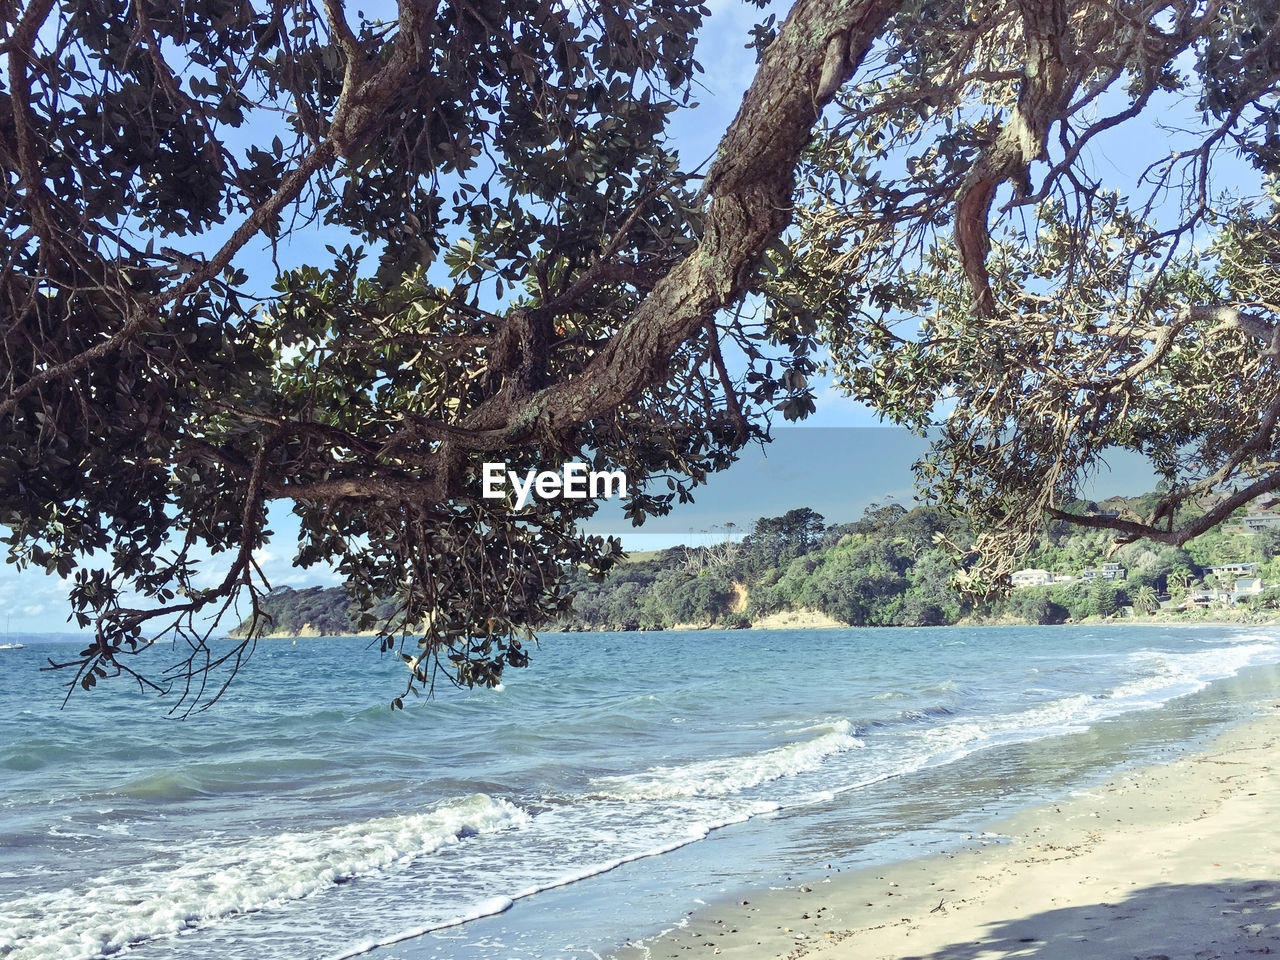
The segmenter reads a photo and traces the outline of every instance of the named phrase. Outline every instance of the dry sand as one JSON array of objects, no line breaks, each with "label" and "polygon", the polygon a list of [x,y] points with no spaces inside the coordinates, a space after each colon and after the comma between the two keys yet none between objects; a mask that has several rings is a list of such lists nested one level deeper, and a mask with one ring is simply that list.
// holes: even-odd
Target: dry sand
[{"label": "dry sand", "polygon": [[761,618],[752,623],[751,629],[760,630],[827,629],[854,629],[847,625],[819,611],[804,606],[796,610],[781,611]]},{"label": "dry sand", "polygon": [[838,874],[818,872],[808,883],[709,906],[663,937],[620,952],[619,958],[821,958],[825,960],[997,960],[1218,960],[1280,953],[1280,711],[1275,704],[1264,717],[1226,733],[1208,750],[1130,773],[1057,804],[1028,811],[988,828],[1011,841],[871,870]]}]

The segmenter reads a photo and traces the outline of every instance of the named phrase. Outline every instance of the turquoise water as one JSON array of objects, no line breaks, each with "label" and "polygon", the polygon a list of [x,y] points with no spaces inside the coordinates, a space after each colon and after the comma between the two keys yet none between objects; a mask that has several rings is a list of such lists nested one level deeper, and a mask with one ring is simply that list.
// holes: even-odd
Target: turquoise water
[{"label": "turquoise water", "polygon": [[357,639],[264,640],[223,703],[182,721],[166,718],[167,703],[111,683],[59,709],[61,675],[38,672],[53,644],[0,651],[0,954],[8,960],[90,959],[126,949],[139,960],[475,957],[479,958],[590,957],[671,924],[701,900],[834,864],[856,866],[969,836],[1005,809],[1054,795],[1124,764],[1158,757],[1249,713],[1279,687],[1280,631],[1262,628],[1110,626],[553,635],[543,637],[532,663],[494,691],[441,690],[435,699],[392,714],[385,703],[399,691],[401,668]]}]

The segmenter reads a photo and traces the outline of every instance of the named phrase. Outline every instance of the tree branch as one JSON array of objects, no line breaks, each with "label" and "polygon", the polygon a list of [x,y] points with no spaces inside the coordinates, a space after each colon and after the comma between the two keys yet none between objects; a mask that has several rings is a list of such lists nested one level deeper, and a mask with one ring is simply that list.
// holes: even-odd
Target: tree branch
[{"label": "tree branch", "polygon": [[[702,238],[696,247],[658,281],[627,322],[581,374],[539,392],[516,404],[487,400],[463,424],[469,430],[502,430],[513,445],[535,437],[554,437],[632,400],[666,366],[675,349],[719,311],[743,295],[767,244],[778,237],[791,219],[795,166],[821,110],[833,95],[831,76],[847,81],[902,0],[799,0],[768,48],[738,113],[723,139],[703,187],[707,205]],[[834,67],[827,51],[838,40],[848,54]]]},{"label": "tree branch", "polygon": [[1027,194],[1026,171],[1032,160],[1044,157],[1048,131],[1070,93],[1067,69],[1069,33],[1064,0],[1020,0],[1027,61],[1017,104],[991,145],[984,151],[965,178],[955,204],[955,240],[961,264],[974,296],[974,312],[981,317],[994,314],[995,304],[986,267],[990,244],[988,219],[997,188],[1010,178],[1021,177],[1018,193]]},{"label": "tree branch", "polygon": [[1045,512],[1050,517],[1090,528],[1113,530],[1127,535],[1129,542],[1139,539],[1148,539],[1178,547],[1220,524],[1237,509],[1248,504],[1258,497],[1280,489],[1280,472],[1275,472],[1254,482],[1222,499],[1204,514],[1180,528],[1161,529],[1149,523],[1113,518],[1072,514],[1053,508],[1047,508]]}]

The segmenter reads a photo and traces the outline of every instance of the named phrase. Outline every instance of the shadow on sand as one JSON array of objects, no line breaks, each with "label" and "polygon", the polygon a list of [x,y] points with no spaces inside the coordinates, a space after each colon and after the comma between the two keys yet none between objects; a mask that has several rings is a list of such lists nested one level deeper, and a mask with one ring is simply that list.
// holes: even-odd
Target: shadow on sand
[{"label": "shadow on sand", "polygon": [[980,941],[952,944],[928,954],[902,954],[902,960],[1101,960],[1213,960],[1274,954],[1280,956],[1280,883],[1269,881],[1226,880],[1210,884],[1162,884],[1141,888],[1116,901],[1053,910],[989,926]]}]

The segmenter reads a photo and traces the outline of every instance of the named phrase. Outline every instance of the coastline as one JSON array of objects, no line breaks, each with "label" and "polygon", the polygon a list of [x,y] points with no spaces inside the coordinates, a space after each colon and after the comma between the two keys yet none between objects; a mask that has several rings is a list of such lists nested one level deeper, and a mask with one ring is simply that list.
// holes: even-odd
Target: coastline
[{"label": "coastline", "polygon": [[1172,762],[1130,770],[1100,786],[993,823],[986,831],[1008,840],[847,873],[832,873],[815,863],[815,876],[782,889],[763,890],[701,909],[680,927],[616,952],[616,960],[656,960],[708,954],[728,958],[823,958],[829,960],[993,960],[1016,957],[1037,960],[1172,960],[1175,956],[1207,960],[1280,952],[1280,836],[1270,826],[1280,820],[1280,701],[1261,716],[1223,733],[1207,747],[1188,748]]},{"label": "coastline", "polygon": [[[1029,621],[1010,616],[993,617],[965,616],[953,624],[924,625],[915,627],[905,626],[851,625],[836,620],[818,611],[802,607],[764,616],[745,627],[726,627],[722,625],[699,623],[678,623],[664,630],[646,630],[637,632],[657,633],[741,629],[756,631],[778,630],[877,629],[943,629],[955,627],[1006,627],[1103,625],[1138,626],[1280,626],[1280,611],[1261,612],[1250,610],[1202,610],[1143,616],[1113,617],[1089,617],[1082,620],[1069,620],[1061,624],[1034,624]],[[261,635],[258,639],[323,639],[339,637],[377,637],[377,631],[369,630],[337,634],[321,633],[308,623],[296,631],[280,630]],[[546,630],[542,633],[565,632],[579,634],[629,632],[599,629],[584,630]],[[227,637],[241,639],[245,633],[238,628],[228,632]]]},{"label": "coastline", "polygon": [[[1280,613],[1257,614],[1253,613],[1230,616],[1200,614],[1146,617],[1107,618],[1093,617],[1061,624],[1035,624],[1015,618],[992,618],[966,617],[954,623],[914,627],[904,626],[849,625],[834,620],[823,614],[805,609],[800,611],[788,611],[763,618],[744,628],[728,628],[712,624],[677,624],[665,630],[623,631],[604,630],[540,631],[544,633],[569,633],[581,635],[596,633],[636,632],[651,633],[676,632],[683,633],[732,629],[742,629],[754,631],[785,630],[826,630],[830,629],[861,630],[947,629],[957,627],[976,627],[1079,626],[1083,625],[1199,627],[1204,626],[1280,626]],[[262,635],[256,639],[326,639],[356,637],[371,638],[378,636],[376,631],[362,631],[338,634],[319,633],[308,625],[298,632],[278,631]],[[243,638],[243,632],[231,631],[226,636],[235,639]]]}]

